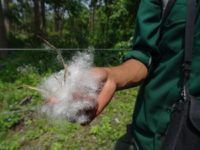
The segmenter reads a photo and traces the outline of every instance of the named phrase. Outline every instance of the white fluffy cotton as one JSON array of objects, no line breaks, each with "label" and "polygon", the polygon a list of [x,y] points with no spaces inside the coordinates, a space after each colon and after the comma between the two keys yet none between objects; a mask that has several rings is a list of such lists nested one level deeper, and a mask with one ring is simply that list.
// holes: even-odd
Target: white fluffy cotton
[{"label": "white fluffy cotton", "polygon": [[68,68],[66,78],[64,82],[64,69],[59,72],[55,73],[49,77],[43,80],[39,87],[41,89],[41,93],[44,99],[48,99],[50,97],[54,97],[60,101],[57,103],[52,105],[46,104],[42,106],[41,111],[49,116],[57,118],[65,118],[71,122],[85,123],[90,121],[91,117],[86,112],[81,110],[90,110],[95,109],[97,104],[96,100],[97,96],[97,91],[99,90],[100,86],[99,82],[93,77],[89,71],[93,64],[93,55],[89,53],[78,53],[73,57],[71,62],[68,64]]}]

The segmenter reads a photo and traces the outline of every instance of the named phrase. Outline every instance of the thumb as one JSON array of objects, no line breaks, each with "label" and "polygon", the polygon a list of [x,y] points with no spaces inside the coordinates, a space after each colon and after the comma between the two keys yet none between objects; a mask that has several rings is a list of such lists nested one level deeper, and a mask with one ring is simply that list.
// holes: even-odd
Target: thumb
[{"label": "thumb", "polygon": [[96,116],[98,116],[109,103],[111,100],[116,90],[116,84],[111,80],[107,80],[104,85],[102,89],[97,98],[97,100],[98,108],[97,106]]}]

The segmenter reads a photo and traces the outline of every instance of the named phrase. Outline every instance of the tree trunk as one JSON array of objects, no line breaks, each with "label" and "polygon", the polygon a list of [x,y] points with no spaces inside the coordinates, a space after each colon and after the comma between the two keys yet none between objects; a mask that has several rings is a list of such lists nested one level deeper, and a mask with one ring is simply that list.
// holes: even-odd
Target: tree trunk
[{"label": "tree trunk", "polygon": [[4,0],[4,4],[3,2],[4,6],[4,25],[5,23],[6,32],[9,33],[10,29],[10,25],[9,12],[9,4],[13,1],[9,0]]},{"label": "tree trunk", "polygon": [[92,38],[93,38],[94,34],[95,26],[95,21],[96,7],[97,0],[91,0],[90,6],[90,10],[89,25],[89,33]]},{"label": "tree trunk", "polygon": [[46,16],[45,11],[45,0],[41,0],[41,9],[42,23],[42,28],[43,32],[46,32],[46,18],[45,14]]},{"label": "tree trunk", "polygon": [[42,37],[43,33],[42,26],[42,21],[41,6],[41,0],[34,0],[34,20],[35,28],[34,26],[35,30],[35,34],[37,35],[41,35]]},{"label": "tree trunk", "polygon": [[61,20],[60,11],[59,13],[59,8],[56,6],[54,6],[54,25],[55,23],[54,30],[56,32],[60,32]]},{"label": "tree trunk", "polygon": [[59,18],[58,20],[59,17],[58,10],[56,9],[58,9],[55,4],[54,9],[54,31],[57,32],[59,31]]},{"label": "tree trunk", "polygon": [[[6,30],[4,22],[4,14],[1,0],[0,1],[0,48],[7,48],[7,41],[6,34]],[[0,57],[5,57],[7,53],[7,51],[3,50],[1,50],[0,53]]]}]

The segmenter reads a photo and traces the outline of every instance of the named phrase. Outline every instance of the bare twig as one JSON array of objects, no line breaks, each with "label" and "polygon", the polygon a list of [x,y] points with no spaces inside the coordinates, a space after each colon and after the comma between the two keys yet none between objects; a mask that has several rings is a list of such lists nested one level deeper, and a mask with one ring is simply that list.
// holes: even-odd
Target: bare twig
[{"label": "bare twig", "polygon": [[61,60],[62,64],[64,68],[64,82],[66,80],[67,68],[67,66],[61,53],[60,49],[57,48],[48,41],[39,35],[36,36],[41,39],[45,44],[57,52],[58,56]]},{"label": "bare twig", "polygon": [[24,106],[22,105],[26,105],[32,101],[32,96],[28,96],[26,97],[20,101],[19,105]]},{"label": "bare twig", "polygon": [[16,89],[26,88],[40,92],[44,90],[28,85],[24,84],[22,85]]}]

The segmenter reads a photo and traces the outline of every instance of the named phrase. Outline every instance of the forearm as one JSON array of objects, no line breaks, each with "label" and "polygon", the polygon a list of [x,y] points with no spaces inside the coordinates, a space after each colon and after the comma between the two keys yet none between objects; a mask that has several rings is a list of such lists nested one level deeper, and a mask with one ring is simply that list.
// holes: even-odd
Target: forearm
[{"label": "forearm", "polygon": [[139,84],[146,78],[148,71],[145,65],[139,61],[137,60],[131,59],[118,66],[114,67],[105,68],[108,74],[108,78],[112,80],[113,80],[114,83],[116,83],[116,88],[117,90],[135,86]]}]

